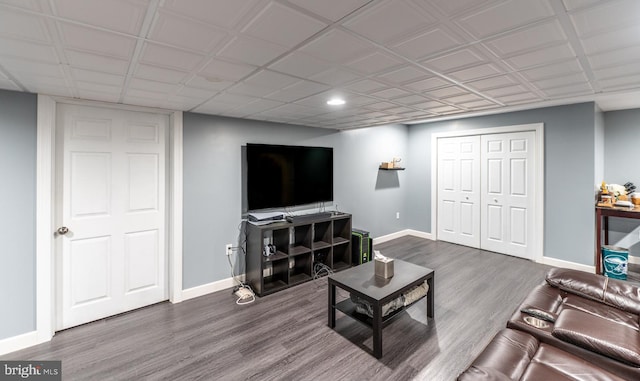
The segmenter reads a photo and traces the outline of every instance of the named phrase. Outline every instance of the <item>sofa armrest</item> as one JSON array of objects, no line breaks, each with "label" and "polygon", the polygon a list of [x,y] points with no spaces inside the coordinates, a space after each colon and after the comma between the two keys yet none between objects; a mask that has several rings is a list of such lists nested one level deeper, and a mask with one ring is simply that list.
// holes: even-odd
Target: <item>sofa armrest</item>
[{"label": "sofa armrest", "polygon": [[546,277],[546,281],[549,285],[570,293],[589,299],[635,314],[640,315],[640,288],[625,281],[608,278],[601,275],[593,274],[580,271],[561,268],[553,268],[548,273]]},{"label": "sofa armrest", "polygon": [[640,333],[633,329],[581,311],[568,309],[562,311],[555,323],[552,335],[561,340],[614,359],[636,367],[640,367]]}]

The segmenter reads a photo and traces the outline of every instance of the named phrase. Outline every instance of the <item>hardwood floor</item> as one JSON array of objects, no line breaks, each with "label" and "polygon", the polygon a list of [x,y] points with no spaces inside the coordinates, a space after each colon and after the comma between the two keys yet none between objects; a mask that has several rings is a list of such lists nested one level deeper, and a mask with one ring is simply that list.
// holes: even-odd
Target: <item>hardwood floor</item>
[{"label": "hardwood floor", "polygon": [[[52,341],[0,357],[1,360],[62,360],[63,380],[413,380],[453,380],[482,350],[497,331],[504,327],[508,318],[530,290],[542,282],[549,267],[512,257],[451,244],[412,237],[405,237],[375,246],[386,255],[435,269],[435,319],[426,319],[424,299],[412,306],[383,331],[383,359],[377,360],[371,355],[372,339],[371,330],[357,322],[338,313],[336,331],[327,327],[327,278],[306,283],[263,298],[245,306],[238,306],[229,289],[174,305],[166,302],[57,333]],[[343,291],[338,291],[338,300],[349,296]]]}]

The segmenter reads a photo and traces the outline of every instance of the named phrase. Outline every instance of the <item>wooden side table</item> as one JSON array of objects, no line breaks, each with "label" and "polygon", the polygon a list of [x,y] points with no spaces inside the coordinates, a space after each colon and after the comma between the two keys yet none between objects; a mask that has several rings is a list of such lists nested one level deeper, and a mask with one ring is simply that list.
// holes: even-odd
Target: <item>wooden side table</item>
[{"label": "wooden side table", "polygon": [[595,207],[596,215],[596,241],[595,264],[596,274],[603,274],[601,249],[603,244],[608,245],[609,244],[608,223],[608,217],[614,217],[636,219],[640,219],[640,207],[636,206],[634,209],[615,207]]}]

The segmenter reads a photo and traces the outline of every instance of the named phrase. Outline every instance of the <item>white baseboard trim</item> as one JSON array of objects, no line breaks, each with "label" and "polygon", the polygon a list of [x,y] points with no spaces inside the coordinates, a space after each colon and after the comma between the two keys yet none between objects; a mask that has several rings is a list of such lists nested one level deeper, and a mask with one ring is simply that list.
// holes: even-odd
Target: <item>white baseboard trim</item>
[{"label": "white baseboard trim", "polygon": [[629,255],[628,259],[628,263],[633,264],[640,264],[640,257],[636,256],[633,256]]},{"label": "white baseboard trim", "polygon": [[595,273],[595,266],[591,265],[585,265],[553,258],[547,257],[543,257],[542,262],[543,264],[555,267],[565,268],[582,271],[590,273]]},{"label": "white baseboard trim", "polygon": [[375,245],[406,236],[414,236],[431,240],[433,240],[433,235],[430,233],[415,230],[411,229],[406,229],[397,232],[382,236],[374,238],[372,243]]},{"label": "white baseboard trim", "polygon": [[[182,293],[182,301],[184,301],[206,295],[215,292],[220,291],[234,287],[238,284],[234,278],[230,277],[228,278],[206,284],[183,290]],[[244,282],[244,274],[240,274],[240,279]]]},{"label": "white baseboard trim", "polygon": [[33,331],[11,337],[0,340],[0,355],[2,355],[19,350],[38,344],[39,344],[38,339],[37,331]]}]

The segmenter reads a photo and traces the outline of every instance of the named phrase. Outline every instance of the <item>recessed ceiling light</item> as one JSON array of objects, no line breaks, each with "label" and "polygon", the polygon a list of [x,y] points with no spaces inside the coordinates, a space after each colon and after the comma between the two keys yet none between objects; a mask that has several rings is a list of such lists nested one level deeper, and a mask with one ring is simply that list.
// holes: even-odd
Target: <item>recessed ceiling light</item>
[{"label": "recessed ceiling light", "polygon": [[346,103],[344,99],[338,98],[333,98],[329,100],[328,99],[327,104],[330,105],[334,106],[339,105],[343,105]]}]

